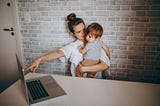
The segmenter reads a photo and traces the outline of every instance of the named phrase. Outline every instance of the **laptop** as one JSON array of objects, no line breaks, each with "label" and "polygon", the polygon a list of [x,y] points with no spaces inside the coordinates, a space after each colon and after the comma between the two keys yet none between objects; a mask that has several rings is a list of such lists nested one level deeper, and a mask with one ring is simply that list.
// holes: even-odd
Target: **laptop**
[{"label": "laptop", "polygon": [[47,75],[40,77],[33,78],[28,80],[25,80],[25,74],[27,74],[22,67],[19,60],[17,56],[16,55],[17,61],[17,63],[19,71],[19,77],[21,81],[22,87],[24,91],[26,98],[27,102],[29,105],[32,104],[40,102],[46,100],[53,98],[56,98],[60,96],[66,95],[66,92],[64,90],[51,75]]}]

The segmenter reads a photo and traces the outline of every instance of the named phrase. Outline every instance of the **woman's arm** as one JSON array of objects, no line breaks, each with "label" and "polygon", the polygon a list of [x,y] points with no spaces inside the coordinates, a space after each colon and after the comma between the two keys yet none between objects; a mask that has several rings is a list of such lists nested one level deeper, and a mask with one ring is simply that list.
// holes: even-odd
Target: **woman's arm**
[{"label": "woman's arm", "polygon": [[110,59],[109,61],[110,57],[110,53],[109,48],[105,45],[103,45],[103,49],[101,55],[100,63],[96,64],[97,65],[87,66],[83,66],[80,64],[79,63],[78,67],[80,71],[80,72],[84,73],[85,72],[100,72],[106,70],[108,70],[110,65]]},{"label": "woman's arm", "polygon": [[41,61],[53,60],[64,56],[64,53],[60,50],[55,50],[53,51],[48,53],[44,55],[39,57],[32,61],[30,65],[25,69],[26,71],[31,70],[33,72],[35,72],[37,69]]},{"label": "woman's arm", "polygon": [[78,67],[80,71],[80,72],[84,73],[85,72],[98,72],[103,71],[109,69],[109,67],[106,63],[101,60],[99,61],[101,62],[95,65],[89,66],[83,66],[80,64],[79,63]]}]

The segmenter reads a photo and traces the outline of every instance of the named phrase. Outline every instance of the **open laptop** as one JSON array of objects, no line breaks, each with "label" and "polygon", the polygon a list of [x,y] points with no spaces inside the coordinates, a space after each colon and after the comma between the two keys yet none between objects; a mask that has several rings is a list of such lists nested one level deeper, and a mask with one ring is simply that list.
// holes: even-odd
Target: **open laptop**
[{"label": "open laptop", "polygon": [[23,87],[24,91],[27,101],[28,104],[31,104],[46,100],[52,98],[58,97],[61,96],[66,95],[66,93],[51,75],[48,75],[44,76],[31,79],[30,79],[26,81],[24,76],[25,76],[26,73],[25,72],[21,65],[19,60],[17,56],[16,55],[17,59],[17,63],[19,70],[19,77],[22,83],[21,82],[22,86],[22,89]]}]

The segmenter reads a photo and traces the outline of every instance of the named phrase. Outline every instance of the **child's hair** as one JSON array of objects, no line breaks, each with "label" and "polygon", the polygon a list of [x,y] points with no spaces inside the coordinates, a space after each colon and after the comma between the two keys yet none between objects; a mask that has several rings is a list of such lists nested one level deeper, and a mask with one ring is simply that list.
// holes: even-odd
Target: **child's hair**
[{"label": "child's hair", "polygon": [[89,25],[86,30],[86,34],[92,33],[90,34],[96,38],[99,37],[101,37],[103,33],[103,29],[101,25],[97,23],[93,23]]},{"label": "child's hair", "polygon": [[70,21],[68,23],[68,27],[70,31],[70,32],[74,33],[74,29],[73,31],[74,26],[79,25],[77,24],[83,23],[85,25],[84,21],[82,20],[84,19],[78,18],[77,18],[75,13],[72,13],[67,16],[67,20]]}]

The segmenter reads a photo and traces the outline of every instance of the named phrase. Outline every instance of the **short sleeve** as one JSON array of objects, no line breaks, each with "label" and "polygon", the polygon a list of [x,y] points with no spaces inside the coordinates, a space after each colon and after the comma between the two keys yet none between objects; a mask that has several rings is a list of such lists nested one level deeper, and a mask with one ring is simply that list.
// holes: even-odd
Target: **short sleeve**
[{"label": "short sleeve", "polygon": [[62,62],[70,61],[70,62],[75,64],[76,66],[81,60],[82,62],[83,57],[82,59],[82,55],[77,48],[77,47],[83,43],[84,42],[80,42],[79,40],[76,41],[71,43],[65,46],[60,49],[64,54],[65,56],[58,59]]},{"label": "short sleeve", "polygon": [[68,44],[70,45],[67,45],[63,47],[60,49],[64,54],[65,56],[58,59],[62,62],[64,62],[68,60],[72,52],[72,44]]}]

